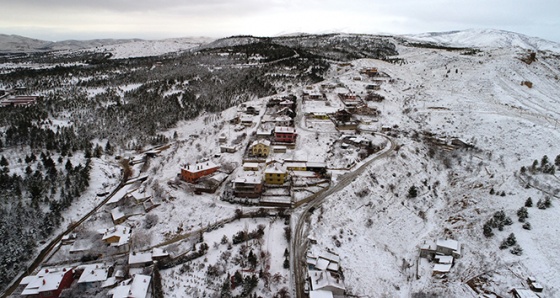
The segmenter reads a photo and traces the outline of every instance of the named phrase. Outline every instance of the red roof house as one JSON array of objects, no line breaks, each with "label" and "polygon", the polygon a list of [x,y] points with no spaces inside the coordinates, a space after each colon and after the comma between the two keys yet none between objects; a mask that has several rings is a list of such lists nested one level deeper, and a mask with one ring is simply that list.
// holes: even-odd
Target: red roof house
[{"label": "red roof house", "polygon": [[73,269],[64,267],[65,268],[50,268],[42,269],[37,275],[25,277],[20,283],[20,285],[26,285],[21,294],[21,296],[43,298],[58,298],[63,290],[69,287],[73,281]]},{"label": "red roof house", "polygon": [[274,131],[275,141],[277,142],[294,143],[296,139],[297,135],[295,128],[291,127],[279,126],[277,126]]},{"label": "red roof house", "polygon": [[187,165],[181,169],[181,175],[184,180],[191,183],[202,177],[209,175],[217,171],[221,167],[210,161],[204,161],[206,162],[197,163],[193,165]]}]

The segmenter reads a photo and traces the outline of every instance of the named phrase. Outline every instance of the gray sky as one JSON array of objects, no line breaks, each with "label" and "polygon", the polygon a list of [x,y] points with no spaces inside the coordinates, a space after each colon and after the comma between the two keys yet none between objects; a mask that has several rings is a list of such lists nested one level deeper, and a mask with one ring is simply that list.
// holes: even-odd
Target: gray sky
[{"label": "gray sky", "polygon": [[161,1],[133,0],[0,0],[0,33],[21,35],[46,40],[110,38],[129,38],[160,39],[174,37],[198,36],[221,37],[244,34],[267,36],[298,32],[313,33],[339,32],[358,33],[388,33],[399,34],[459,30],[473,28],[490,28],[512,31],[560,42],[560,0],[363,0],[184,0],[165,0]]}]

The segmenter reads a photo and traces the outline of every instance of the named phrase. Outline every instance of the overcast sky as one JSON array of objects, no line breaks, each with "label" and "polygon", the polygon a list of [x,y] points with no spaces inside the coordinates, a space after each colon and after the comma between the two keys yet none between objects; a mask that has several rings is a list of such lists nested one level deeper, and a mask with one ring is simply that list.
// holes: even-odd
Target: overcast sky
[{"label": "overcast sky", "polygon": [[0,33],[21,35],[46,40],[110,38],[132,38],[155,39],[195,36],[221,37],[244,34],[270,36],[296,32],[315,33],[339,32],[356,33],[388,33],[399,34],[459,30],[473,28],[490,28],[512,31],[560,42],[560,0],[359,0],[164,0],[160,1],[140,0],[0,0]]}]

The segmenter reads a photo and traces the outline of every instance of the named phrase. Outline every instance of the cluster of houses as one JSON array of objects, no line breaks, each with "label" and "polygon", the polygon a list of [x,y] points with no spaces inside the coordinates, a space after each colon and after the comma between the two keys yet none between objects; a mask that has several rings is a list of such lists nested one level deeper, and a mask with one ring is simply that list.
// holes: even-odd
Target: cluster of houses
[{"label": "cluster of houses", "polygon": [[[308,176],[316,177],[323,174],[326,170],[326,164],[319,162],[311,162],[291,160],[275,161],[277,160],[270,160],[259,162],[247,162],[243,164],[243,171],[239,171],[237,176],[233,181],[232,187],[233,191],[233,195],[239,198],[260,198],[260,205],[283,206],[291,206],[291,200],[289,191],[290,185],[289,177]],[[276,194],[267,195],[266,190]],[[280,199],[283,192],[285,199]]]},{"label": "cluster of houses", "polygon": [[344,279],[341,273],[340,261],[340,257],[333,253],[325,251],[318,253],[308,252],[307,257],[308,274],[305,286],[305,291],[308,292],[310,298],[323,298],[344,297],[345,291]]},{"label": "cluster of houses", "polygon": [[95,263],[71,267],[56,267],[42,268],[35,274],[27,276],[22,279],[16,292],[20,294],[16,297],[51,298],[65,298],[94,296],[98,293],[105,292],[107,297],[116,298],[148,298],[153,296],[152,289],[152,280],[151,276],[139,273],[133,275],[129,278],[125,279],[125,274],[123,269],[116,269],[116,266],[108,265],[104,263]]},{"label": "cluster of houses", "polygon": [[461,257],[461,248],[458,241],[451,239],[438,239],[435,244],[431,243],[424,243],[420,248],[420,257],[426,258],[435,262],[432,272],[432,275],[440,275],[449,273],[454,264],[454,260]]},{"label": "cluster of houses", "polygon": [[359,123],[369,124],[373,121],[377,121],[376,117],[379,115],[380,111],[373,107],[368,106],[367,101],[380,101],[385,100],[383,96],[375,92],[380,90],[383,83],[387,81],[385,75],[380,72],[376,67],[360,69],[360,74],[368,76],[370,80],[363,90],[366,94],[364,98],[341,85],[327,84],[323,84],[319,86],[307,86],[303,91],[303,101],[327,101],[327,94],[334,93],[344,107],[334,112],[327,112],[320,111],[306,113],[307,119],[324,120],[331,120],[338,130],[347,131],[356,130]]}]

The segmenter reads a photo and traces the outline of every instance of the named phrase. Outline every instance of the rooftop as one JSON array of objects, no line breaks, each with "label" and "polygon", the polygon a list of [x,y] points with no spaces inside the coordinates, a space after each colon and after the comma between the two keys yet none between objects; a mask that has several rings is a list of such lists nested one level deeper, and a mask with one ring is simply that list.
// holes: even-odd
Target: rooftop
[{"label": "rooftop", "polygon": [[68,271],[72,271],[72,268],[68,267],[64,267],[60,268],[47,268],[41,269],[37,275],[33,276],[28,276],[21,281],[19,285],[26,285],[21,295],[35,295],[39,293],[49,291],[53,291],[58,289],[62,280],[64,276]]},{"label": "rooftop", "polygon": [[108,268],[105,264],[101,263],[95,263],[97,264],[82,265],[77,268],[83,268],[84,270],[77,283],[86,283],[104,281],[107,279],[108,273]]},{"label": "rooftop", "polygon": [[188,164],[182,169],[186,169],[184,170],[194,173],[211,169],[220,167],[211,161],[206,161],[204,162],[197,163],[192,165]]}]

